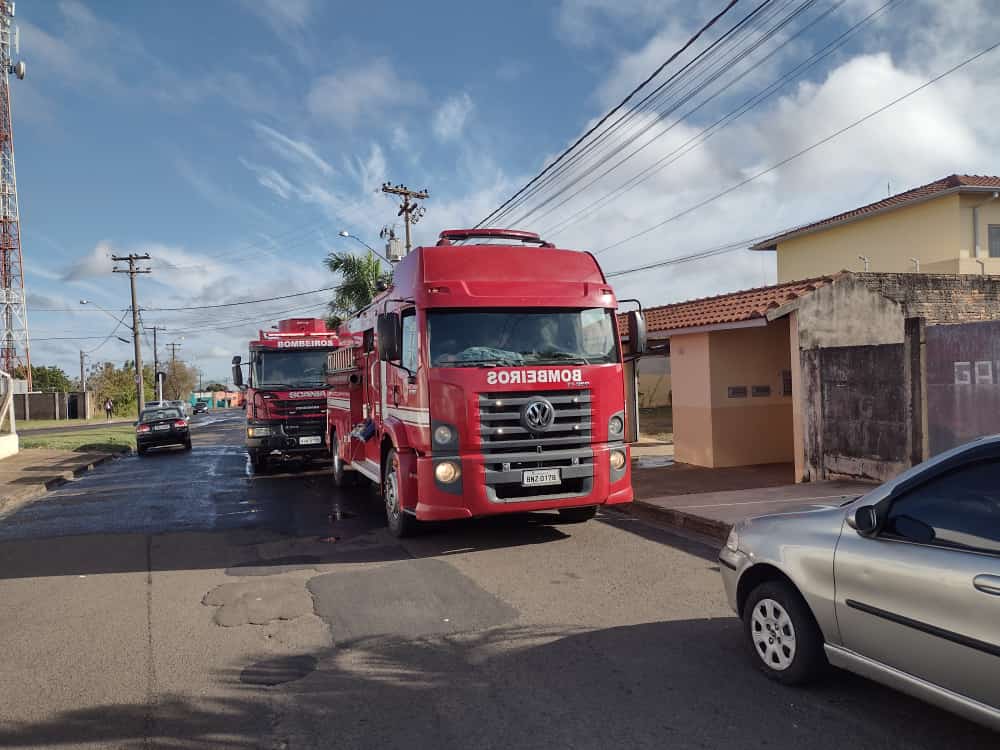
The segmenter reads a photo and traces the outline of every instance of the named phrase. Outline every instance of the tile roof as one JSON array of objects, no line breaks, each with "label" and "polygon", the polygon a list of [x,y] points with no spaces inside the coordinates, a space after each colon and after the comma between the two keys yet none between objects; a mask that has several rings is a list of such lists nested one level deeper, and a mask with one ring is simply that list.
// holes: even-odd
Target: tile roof
[{"label": "tile roof", "polygon": [[[825,276],[751,289],[645,309],[647,331],[651,333],[743,322],[763,317],[771,310],[805,295],[822,286],[831,283],[842,274]],[[627,333],[627,323],[623,316],[619,316],[620,329]]]},{"label": "tile roof", "polygon": [[882,200],[829,217],[794,229],[756,243],[751,246],[751,250],[767,250],[774,249],[778,243],[792,237],[822,229],[828,226],[849,222],[877,213],[898,208],[925,200],[942,194],[967,190],[979,191],[986,190],[1000,190],[1000,177],[994,176],[953,174],[938,180],[886,198]]}]

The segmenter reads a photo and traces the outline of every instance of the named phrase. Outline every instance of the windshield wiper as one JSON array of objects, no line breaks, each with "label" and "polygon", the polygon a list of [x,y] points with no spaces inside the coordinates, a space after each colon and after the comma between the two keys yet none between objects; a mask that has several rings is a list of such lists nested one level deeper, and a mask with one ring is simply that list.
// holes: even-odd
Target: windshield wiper
[{"label": "windshield wiper", "polygon": [[524,363],[511,360],[503,359],[482,359],[478,360],[461,360],[453,362],[439,362],[435,365],[441,367],[485,367],[508,366],[518,366]]},{"label": "windshield wiper", "polygon": [[[581,355],[564,352],[553,352],[549,353],[545,353],[542,358],[532,360],[529,364],[559,364],[568,363],[584,365],[592,364],[589,359]],[[526,353],[522,352],[522,354],[532,354]]]}]

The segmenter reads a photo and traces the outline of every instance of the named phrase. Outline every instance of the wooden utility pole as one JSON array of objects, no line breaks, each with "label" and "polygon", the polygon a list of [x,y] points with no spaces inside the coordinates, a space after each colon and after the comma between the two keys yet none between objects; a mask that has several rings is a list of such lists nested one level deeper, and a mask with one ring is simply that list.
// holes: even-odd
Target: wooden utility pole
[{"label": "wooden utility pole", "polygon": [[139,328],[139,316],[136,295],[136,275],[142,273],[151,273],[151,268],[136,268],[136,262],[151,259],[148,253],[141,255],[131,253],[126,256],[112,255],[113,262],[128,262],[128,268],[113,268],[114,273],[128,273],[130,277],[132,320],[132,326],[136,373],[135,378],[137,393],[137,415],[141,416],[144,405],[144,397],[143,374]]},{"label": "wooden utility pole", "polygon": [[80,371],[81,391],[84,395],[83,398],[85,399],[86,388],[85,369],[85,353],[82,349],[80,352]]},{"label": "wooden utility pole", "polygon": [[399,195],[403,198],[397,215],[403,217],[405,226],[405,246],[407,254],[411,249],[411,224],[417,223],[424,214],[426,209],[414,201],[427,199],[429,195],[428,190],[414,191],[401,184],[394,186],[387,182],[380,187],[383,193]]}]

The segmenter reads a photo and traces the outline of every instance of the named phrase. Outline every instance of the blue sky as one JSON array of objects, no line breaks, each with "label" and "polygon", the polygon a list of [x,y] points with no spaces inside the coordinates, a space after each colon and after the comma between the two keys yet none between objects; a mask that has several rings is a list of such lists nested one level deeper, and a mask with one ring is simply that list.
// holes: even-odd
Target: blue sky
[{"label": "blue sky", "polygon": [[[287,294],[336,282],[320,265],[326,250],[352,247],[336,235],[344,227],[373,243],[381,226],[395,219],[394,205],[375,190],[386,179],[431,191],[416,239],[431,240],[441,228],[475,223],[678,47],[716,4],[643,0],[587,0],[544,3],[340,3],[300,0],[135,3],[67,0],[17,3],[27,80],[11,82],[33,362],[60,365],[75,374],[80,348],[93,349],[91,360],[130,358],[130,346],[103,338],[114,324],[104,314],[80,308],[80,297],[117,311],[127,305],[127,277],[110,274],[109,253],[151,252],[154,272],[139,281],[142,307],[181,307]],[[996,36],[998,23],[984,2],[905,0],[858,38],[735,125],[628,196],[565,227],[555,239],[563,246],[594,250],[702,199],[892,98]],[[828,147],[684,219],[601,257],[609,271],[792,225],[884,196],[887,182],[899,190],[957,171],[995,173],[996,59],[983,61]],[[144,312],[144,323],[168,326],[164,340],[184,340],[180,354],[218,378],[255,329],[276,312],[318,310],[323,294],[279,303],[214,311]],[[620,279],[621,296],[640,295],[649,304],[769,282],[773,277],[773,259],[743,253]],[[760,88],[879,5],[875,0],[849,0],[715,102],[656,143],[633,166],[645,166],[736,101]],[[593,188],[613,188],[627,172]],[[67,336],[102,336],[78,341],[56,341]]]}]

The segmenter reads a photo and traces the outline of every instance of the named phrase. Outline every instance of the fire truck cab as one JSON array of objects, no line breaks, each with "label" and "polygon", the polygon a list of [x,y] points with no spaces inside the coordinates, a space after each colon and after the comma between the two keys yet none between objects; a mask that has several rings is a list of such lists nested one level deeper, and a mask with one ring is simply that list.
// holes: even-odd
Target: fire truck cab
[{"label": "fire truck cab", "polygon": [[[397,535],[407,535],[420,522],[539,510],[558,510],[564,520],[587,520],[598,506],[631,502],[630,455],[627,443],[625,369],[616,319],[617,300],[595,258],[589,253],[555,248],[534,233],[510,230],[444,230],[435,246],[415,248],[395,266],[392,286],[338,330],[340,347],[327,356],[328,439],[333,453],[334,482],[342,486],[362,476],[380,486],[390,530]],[[646,331],[639,312],[628,316],[633,353],[642,353]]]},{"label": "fire truck cab", "polygon": [[[269,464],[288,458],[327,460],[330,449],[326,441],[326,408],[327,386],[325,375],[327,354],[339,345],[335,332],[328,330],[324,319],[292,318],[279,321],[273,330],[261,331],[257,340],[249,342],[250,361],[244,365],[240,356],[233,357],[233,383],[245,389],[247,450],[253,469],[258,472],[265,471]],[[249,365],[248,382],[244,385],[242,367]]]}]

